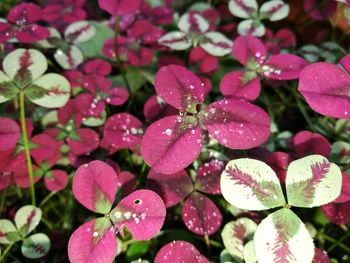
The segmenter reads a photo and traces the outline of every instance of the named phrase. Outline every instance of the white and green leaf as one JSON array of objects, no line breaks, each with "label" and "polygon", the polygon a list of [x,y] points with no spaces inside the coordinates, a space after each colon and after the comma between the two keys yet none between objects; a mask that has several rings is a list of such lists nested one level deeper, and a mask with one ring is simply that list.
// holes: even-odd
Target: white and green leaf
[{"label": "white and green leaf", "polygon": [[221,191],[225,199],[231,204],[241,209],[254,210],[261,210],[273,208],[281,206],[286,203],[285,201],[280,183],[274,171],[268,165],[261,161],[247,158],[241,158],[229,162],[221,176]]},{"label": "white and green leaf", "polygon": [[336,199],[340,195],[342,180],[342,176],[340,168],[336,165],[330,162],[324,157],[320,155],[311,155],[306,157],[296,160],[289,164],[286,177],[286,187],[288,202],[289,205],[300,207],[312,207],[324,205]]},{"label": "white and green leaf", "polygon": [[228,8],[229,6],[229,11],[235,16],[241,18],[250,18],[256,16],[257,14],[258,5],[256,0],[230,0],[229,3]]},{"label": "white and green leaf", "polygon": [[6,75],[11,79],[15,81],[18,87],[23,89],[27,86],[32,82],[42,76],[47,69],[48,65],[47,61],[44,55],[40,51],[33,49],[16,49],[7,55],[3,61],[3,69]]},{"label": "white and green leaf", "polygon": [[283,208],[271,214],[260,223],[255,233],[254,238],[255,251],[259,263],[311,263],[314,256],[314,243],[302,221],[289,209]]},{"label": "white and green leaf", "polygon": [[350,144],[346,142],[342,141],[337,141],[332,144],[332,148],[330,156],[330,158],[333,162],[341,164],[346,164],[350,162]]},{"label": "white and green leaf", "polygon": [[19,231],[23,237],[27,235],[36,228],[40,221],[42,216],[42,212],[41,209],[31,205],[27,205],[22,207],[16,212],[14,220],[16,226]]},{"label": "white and green leaf", "polygon": [[196,34],[201,34],[205,32],[209,29],[209,23],[204,17],[197,13],[187,13],[183,15],[182,15],[178,23],[178,27],[182,32]]},{"label": "white and green leaf", "polygon": [[192,42],[190,38],[188,37],[186,33],[179,31],[175,31],[168,33],[158,39],[158,43],[160,44],[168,47],[175,50],[185,50],[192,46]]},{"label": "white and green leaf", "polygon": [[84,57],[83,54],[79,48],[73,45],[66,50],[61,49],[57,49],[55,53],[54,52],[54,57],[58,64],[64,69],[74,69],[84,61]]},{"label": "white and green leaf", "polygon": [[57,108],[61,107],[65,105],[69,99],[70,95],[70,84],[68,80],[64,77],[58,74],[54,73],[46,74],[39,79],[34,82],[30,87],[25,90],[25,93],[29,100],[38,105],[48,108]]},{"label": "white and green leaf", "polygon": [[259,37],[263,36],[265,33],[265,27],[261,22],[257,20],[247,19],[248,20],[244,20],[239,23],[237,28],[238,34],[242,36],[251,34],[251,35]]},{"label": "white and green leaf", "polygon": [[17,229],[13,223],[10,220],[6,219],[1,219],[0,222],[0,244],[7,244],[15,242],[21,239],[21,237],[17,230]]},{"label": "white and green leaf", "polygon": [[94,26],[90,23],[87,21],[79,21],[74,23],[73,23],[66,28],[65,33],[64,31],[65,40],[71,43],[80,43],[85,42],[92,38],[96,34],[96,30]]},{"label": "white and green leaf", "polygon": [[261,7],[259,11],[259,17],[260,19],[264,19],[266,18],[270,20],[271,21],[276,21],[281,20],[288,16],[290,10],[289,5],[280,0],[270,0],[272,1],[265,2]]},{"label": "white and green leaf", "polygon": [[51,244],[50,240],[47,235],[46,235],[42,233],[38,233],[33,235],[32,235],[24,240],[21,249],[22,254],[27,258],[34,259],[40,258],[44,256],[48,253]]},{"label": "white and green leaf", "polygon": [[233,42],[226,37],[222,34],[218,32],[207,32],[201,39],[199,44],[205,51],[214,56],[224,56],[228,54],[232,51]]},{"label": "white and green leaf", "polygon": [[243,251],[244,258],[244,262],[247,263],[254,263],[258,262],[257,259],[256,255],[255,250],[254,240],[252,240],[245,244]]},{"label": "white and green leaf", "polygon": [[4,72],[0,71],[0,103],[2,103],[12,99],[13,98],[17,95],[19,90],[13,82]]},{"label": "white and green leaf", "polygon": [[239,218],[238,220],[229,222],[225,225],[221,234],[224,244],[226,248],[233,258],[243,260],[243,248],[246,241],[253,237],[253,235],[258,225],[252,220],[248,218]]}]

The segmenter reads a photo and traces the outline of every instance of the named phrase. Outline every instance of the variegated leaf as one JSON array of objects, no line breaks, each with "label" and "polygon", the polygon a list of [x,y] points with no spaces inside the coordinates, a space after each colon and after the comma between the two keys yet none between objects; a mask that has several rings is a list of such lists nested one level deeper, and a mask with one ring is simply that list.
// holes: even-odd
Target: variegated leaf
[{"label": "variegated leaf", "polygon": [[320,155],[311,155],[300,159],[296,160],[289,164],[286,177],[286,187],[288,200],[288,204],[299,207],[311,207],[320,206],[331,202],[339,196],[341,190],[342,178],[341,171],[338,166],[330,162],[324,157]]},{"label": "variegated leaf", "polygon": [[47,61],[44,55],[40,52],[34,49],[16,49],[7,55],[3,61],[3,69],[6,75],[11,79],[15,81],[18,87],[24,88],[32,82],[42,76],[47,69],[48,65]]},{"label": "variegated leaf", "polygon": [[21,239],[21,237],[18,232],[17,229],[11,221],[7,219],[1,219],[0,222],[0,244],[8,244],[14,242],[15,242]]},{"label": "variegated leaf", "polygon": [[280,0],[270,0],[272,1],[265,2],[261,7],[259,11],[259,15],[260,19],[268,18],[271,21],[276,21],[281,20],[288,16],[289,12],[289,5]]},{"label": "variegated leaf", "polygon": [[258,263],[255,251],[254,240],[251,240],[245,245],[243,250],[244,260],[245,263]]},{"label": "variegated leaf", "polygon": [[87,41],[93,37],[96,33],[96,31],[95,27],[88,22],[86,21],[78,21],[68,26],[64,33],[65,38],[67,42],[74,43],[81,43]]},{"label": "variegated leaf", "polygon": [[209,28],[209,24],[207,20],[199,14],[198,13],[194,13],[190,12],[192,13],[187,13],[182,16],[179,20],[178,25],[178,27],[182,32],[196,34],[202,34],[208,30]]},{"label": "variegated leaf", "polygon": [[233,42],[227,38],[222,34],[218,32],[207,32],[201,40],[199,45],[206,51],[210,54],[214,56],[224,56],[230,53],[231,53],[232,49]]},{"label": "variegated leaf", "polygon": [[52,48],[57,47],[60,43],[62,41],[61,36],[58,30],[53,27],[49,27],[48,29],[50,32],[50,37],[46,39],[38,41],[35,43],[40,46],[38,47],[45,48]]},{"label": "variegated leaf", "polygon": [[350,144],[347,142],[341,141],[337,141],[332,144],[332,148],[330,158],[333,162],[340,164],[346,164],[350,162]]},{"label": "variegated leaf", "polygon": [[160,44],[168,47],[175,50],[185,50],[192,46],[192,42],[188,36],[184,33],[180,31],[174,31],[169,33],[168,33],[158,39],[158,43]]},{"label": "variegated leaf", "polygon": [[229,4],[228,6],[230,11],[234,16],[242,18],[249,18],[255,16],[256,16],[258,7],[257,1],[255,0],[230,0]]},{"label": "variegated leaf", "polygon": [[42,233],[38,233],[33,235],[32,235],[24,240],[21,247],[21,251],[23,255],[27,258],[34,259],[40,258],[44,256],[48,253],[51,244],[49,239],[48,236]]},{"label": "variegated leaf", "polygon": [[282,206],[285,202],[280,183],[275,173],[268,165],[261,161],[247,158],[241,158],[229,162],[221,176],[221,190],[224,197],[229,203],[241,209],[254,210],[262,210]]},{"label": "variegated leaf", "polygon": [[1,71],[0,72],[0,103],[6,102],[6,101],[10,100],[16,96],[18,92],[18,89],[9,77]]},{"label": "variegated leaf", "polygon": [[243,261],[243,250],[244,244],[247,239],[253,235],[258,225],[252,220],[248,218],[241,218],[237,220],[229,222],[225,225],[221,234],[224,244],[226,248],[233,257]]},{"label": "variegated leaf", "polygon": [[54,73],[46,74],[31,84],[25,91],[26,96],[34,103],[43,107],[50,108],[57,108],[61,107],[65,105],[69,99],[70,95],[70,84],[66,78],[58,74]]},{"label": "variegated leaf", "polygon": [[265,33],[265,27],[261,22],[257,20],[247,19],[248,20],[241,21],[238,25],[237,30],[239,35],[243,36],[244,35],[251,35],[260,37],[264,35]]},{"label": "variegated leaf", "polygon": [[59,49],[54,53],[54,57],[57,62],[62,68],[67,69],[73,69],[80,65],[84,60],[83,54],[80,49],[75,46],[70,46],[68,51],[66,52],[60,49]]},{"label": "variegated leaf", "polygon": [[23,237],[24,236],[25,236],[35,229],[36,227],[39,223],[41,219],[42,213],[41,209],[31,205],[26,205],[21,208],[16,212],[14,220],[17,228]]},{"label": "variegated leaf", "polygon": [[254,236],[254,242],[256,255],[259,263],[311,263],[314,255],[314,243],[303,223],[290,209],[283,208],[271,214],[260,223]]}]

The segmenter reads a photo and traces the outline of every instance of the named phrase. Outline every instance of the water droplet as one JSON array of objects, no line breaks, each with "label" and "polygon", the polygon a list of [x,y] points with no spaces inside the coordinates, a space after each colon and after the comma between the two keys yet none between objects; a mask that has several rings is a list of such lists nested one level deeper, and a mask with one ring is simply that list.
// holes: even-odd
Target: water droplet
[{"label": "water droplet", "polygon": [[168,127],[165,131],[165,134],[169,136],[172,135],[172,130],[169,128]]},{"label": "water droplet", "polygon": [[121,216],[121,212],[120,211],[116,211],[114,214],[114,215],[116,218],[120,218]]},{"label": "water droplet", "polygon": [[194,86],[192,85],[188,86],[191,88],[189,89],[194,89]]},{"label": "water droplet", "polygon": [[93,232],[93,237],[97,237],[98,236],[98,232],[94,231],[96,232]]},{"label": "water droplet", "polygon": [[128,219],[131,217],[131,212],[125,212],[124,215],[125,218]]}]

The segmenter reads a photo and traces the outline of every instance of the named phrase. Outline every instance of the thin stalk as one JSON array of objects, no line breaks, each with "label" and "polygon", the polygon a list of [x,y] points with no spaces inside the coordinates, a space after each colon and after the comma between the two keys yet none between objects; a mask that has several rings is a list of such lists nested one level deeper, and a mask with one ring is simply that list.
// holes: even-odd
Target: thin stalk
[{"label": "thin stalk", "polygon": [[119,28],[121,17],[119,16],[117,16],[116,21],[114,27],[114,50],[116,61],[120,69],[121,74],[126,87],[130,93],[130,86],[125,73],[124,69],[123,69],[121,61],[119,57],[118,50],[119,48],[117,39],[119,34]]},{"label": "thin stalk", "polygon": [[24,147],[26,158],[27,166],[29,177],[30,186],[31,200],[33,206],[36,206],[35,191],[34,184],[33,171],[29,145],[27,132],[26,127],[25,106],[24,99],[25,99],[23,90],[21,90],[20,93],[20,120],[22,132]]},{"label": "thin stalk", "polygon": [[8,245],[3,253],[0,258],[0,262],[5,262],[5,259],[7,255],[11,249],[14,244],[15,243],[12,243]]},{"label": "thin stalk", "polygon": [[206,234],[205,233],[204,239],[208,250],[209,254],[211,253],[211,248],[209,236]]},{"label": "thin stalk", "polygon": [[3,194],[1,198],[0,211],[0,219],[2,214],[2,213],[5,202],[7,195],[7,188],[5,188]]},{"label": "thin stalk", "polygon": [[54,191],[50,193],[41,201],[41,204],[40,202],[39,207],[42,207],[50,198],[51,200],[51,196],[52,198],[57,192],[58,191]]},{"label": "thin stalk", "polygon": [[350,253],[350,248],[343,243],[339,242],[337,242],[337,240],[333,238],[332,238],[327,235],[323,233],[319,233],[320,236],[326,240],[331,242],[334,243],[332,244],[337,243],[337,246],[341,248],[345,251],[349,253]]},{"label": "thin stalk", "polygon": [[348,233],[347,233],[340,238],[341,239],[336,240],[336,242],[331,246],[327,249],[327,252],[330,252],[340,244],[344,240],[348,237]]}]

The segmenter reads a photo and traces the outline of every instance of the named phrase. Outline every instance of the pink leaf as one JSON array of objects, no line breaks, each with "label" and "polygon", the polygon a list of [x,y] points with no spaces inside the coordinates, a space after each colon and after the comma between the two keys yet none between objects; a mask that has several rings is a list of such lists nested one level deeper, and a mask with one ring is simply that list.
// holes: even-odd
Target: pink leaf
[{"label": "pink leaf", "polygon": [[313,133],[309,131],[300,131],[294,136],[293,141],[294,146],[297,154],[299,158],[312,154],[318,154],[323,156],[327,158],[330,154],[331,150],[331,146],[328,140],[323,136],[317,133]]},{"label": "pink leaf", "polygon": [[106,76],[110,74],[112,70],[112,68],[110,64],[106,61],[99,59],[94,59],[89,61],[84,64],[83,69],[86,74],[96,74],[102,76]]},{"label": "pink leaf", "polygon": [[23,3],[17,5],[13,8],[12,8],[7,17],[7,20],[15,24],[16,24],[20,25],[33,23],[38,21],[42,19],[42,12],[41,7],[37,5],[32,3]]},{"label": "pink leaf", "polygon": [[147,100],[144,106],[144,108],[143,112],[146,120],[152,122],[157,120],[163,117],[171,115],[174,115],[178,113],[178,110],[167,104],[159,97],[156,95],[154,95]]},{"label": "pink leaf", "polygon": [[13,120],[9,118],[5,117],[0,117],[0,151],[6,151],[15,148],[19,140],[21,135],[21,131],[19,125]]},{"label": "pink leaf", "polygon": [[316,0],[304,0],[303,5],[304,9],[309,16],[316,20],[324,20],[329,18],[336,12],[337,8],[337,2],[332,0],[327,0],[320,3]]},{"label": "pink leaf", "polygon": [[129,94],[127,89],[119,87],[115,88],[113,88],[108,91],[108,92],[110,95],[110,97],[106,98],[106,102],[111,105],[116,106],[118,106],[124,104],[128,99]]},{"label": "pink leaf", "polygon": [[151,169],[147,177],[147,186],[161,196],[167,208],[176,205],[193,191],[193,183],[188,175],[184,169],[180,171],[172,174],[166,174],[158,173]]},{"label": "pink leaf", "polygon": [[291,156],[288,153],[282,152],[277,151],[269,155],[268,157],[264,158],[264,161],[275,171],[278,178],[282,184],[285,184],[286,174],[287,168],[289,164],[292,160]]},{"label": "pink leaf", "polygon": [[350,177],[346,172],[342,172],[342,185],[341,192],[337,199],[333,202],[339,203],[343,203],[349,201],[350,201]]},{"label": "pink leaf", "polygon": [[201,119],[211,135],[223,145],[233,149],[247,149],[255,147],[266,141],[270,134],[270,119],[267,113],[260,108],[252,104],[240,100],[230,99],[223,99],[215,102],[209,105],[205,112],[202,112]]},{"label": "pink leaf", "polygon": [[79,167],[75,174],[73,178],[72,188],[74,196],[82,205],[91,210],[98,213],[105,213],[109,212],[114,201],[118,186],[118,177],[112,167],[101,161],[93,161]]},{"label": "pink leaf", "polygon": [[165,102],[178,109],[183,110],[189,111],[194,111],[193,107],[197,104],[202,103],[204,100],[205,95],[202,83],[198,77],[193,73],[186,68],[182,66],[176,65],[169,65],[161,68],[157,73],[155,77],[155,88],[158,96],[160,96]]},{"label": "pink leaf", "polygon": [[41,165],[44,161],[47,161],[50,166],[50,167],[56,164],[57,162],[60,158],[61,157],[60,148],[63,144],[62,142],[56,140],[51,136],[47,134],[38,134],[31,139],[31,142],[36,145],[35,148],[30,151],[31,155],[35,160],[37,164]]},{"label": "pink leaf", "polygon": [[233,97],[244,98],[248,100],[255,100],[259,96],[260,92],[260,80],[256,77],[250,76],[244,71],[233,71],[224,75],[220,83],[220,90],[222,94],[226,97]]},{"label": "pink leaf", "polygon": [[335,224],[341,225],[342,224],[348,224],[350,221],[350,201],[348,201],[344,203],[336,203],[334,202],[321,206],[323,214],[327,217],[328,220]]},{"label": "pink leaf", "polygon": [[222,220],[222,216],[220,211],[215,204],[209,198],[204,195],[197,192],[194,192],[187,198],[182,208],[181,213],[182,219],[189,230],[194,233],[200,235],[211,235],[215,233],[219,228],[221,224]]},{"label": "pink leaf", "polygon": [[150,165],[157,172],[168,174],[175,173],[183,169],[193,162],[198,156],[202,147],[201,140],[201,131],[199,127],[196,123],[193,117],[188,117],[182,118],[181,116],[172,116],[166,117],[152,124],[146,131],[142,139],[141,148],[141,153],[146,163]]},{"label": "pink leaf", "polygon": [[301,70],[308,64],[306,60],[298,56],[289,54],[280,54],[278,55],[274,55],[269,58],[261,67],[262,71],[261,74],[269,79],[286,80],[297,79],[299,76]]},{"label": "pink leaf", "polygon": [[148,240],[155,236],[160,230],[164,222],[166,214],[166,208],[160,196],[159,196],[154,192],[150,190],[137,190],[122,199],[119,203],[110,213],[111,219],[119,230],[124,224],[132,235],[133,239],[138,240]]},{"label": "pink leaf", "polygon": [[170,243],[169,243],[161,248],[161,249],[157,254],[154,263],[175,262],[184,262],[209,263],[209,260],[202,255],[191,243],[184,241],[174,241]]},{"label": "pink leaf", "polygon": [[84,224],[74,231],[69,240],[68,245],[68,254],[70,262],[75,263],[102,263],[113,262],[113,261],[117,254],[117,240],[113,232],[114,231],[110,231],[111,225],[107,218],[99,218],[90,221]]},{"label": "pink leaf", "polygon": [[80,128],[82,129],[77,129],[76,131],[80,138],[81,139],[77,140],[70,138],[67,139],[68,144],[72,153],[77,154],[75,155],[89,154],[93,151],[96,150],[99,144],[99,137],[97,133],[93,130],[88,128]]},{"label": "pink leaf", "polygon": [[300,73],[298,90],[304,97],[311,108],[315,111],[323,115],[338,118],[349,118],[350,108],[350,78],[347,73],[335,65],[324,62],[319,62],[305,67]]},{"label": "pink leaf", "polygon": [[46,188],[51,191],[58,191],[62,190],[67,186],[68,180],[68,176],[66,172],[61,170],[49,170],[45,175],[44,181],[45,183]]},{"label": "pink leaf", "polygon": [[330,263],[330,260],[327,254],[327,252],[315,247],[315,253],[312,263]]},{"label": "pink leaf", "polygon": [[99,0],[98,3],[101,9],[105,10],[106,11],[112,15],[115,15],[120,16],[129,14],[134,13],[139,10],[139,9],[141,5],[141,0]]},{"label": "pink leaf", "polygon": [[237,59],[242,65],[247,65],[247,63],[251,60],[253,60],[259,62],[265,60],[266,52],[266,48],[262,41],[259,39],[250,35],[245,35],[247,36],[241,36],[237,38],[236,39],[233,46],[232,53],[233,57]]},{"label": "pink leaf", "polygon": [[218,195],[221,194],[220,185],[220,177],[225,167],[225,162],[217,160],[212,160],[210,161],[205,163],[198,168],[197,175],[195,181],[195,189],[205,193]]}]

